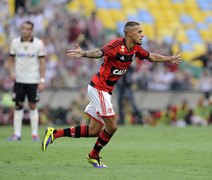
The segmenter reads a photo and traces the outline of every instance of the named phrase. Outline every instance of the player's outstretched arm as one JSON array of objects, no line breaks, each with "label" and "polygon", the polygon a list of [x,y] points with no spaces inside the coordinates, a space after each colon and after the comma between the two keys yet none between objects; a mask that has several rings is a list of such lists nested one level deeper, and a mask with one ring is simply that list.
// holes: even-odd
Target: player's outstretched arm
[{"label": "player's outstretched arm", "polygon": [[181,52],[180,54],[179,52],[171,56],[165,56],[155,53],[150,53],[148,58],[150,61],[157,62],[170,62],[174,64],[179,64],[181,61]]},{"label": "player's outstretched arm", "polygon": [[99,58],[103,56],[103,52],[99,49],[95,49],[84,51],[76,44],[77,48],[78,49],[72,50],[68,50],[68,52],[67,56],[71,58],[85,57],[90,58]]}]

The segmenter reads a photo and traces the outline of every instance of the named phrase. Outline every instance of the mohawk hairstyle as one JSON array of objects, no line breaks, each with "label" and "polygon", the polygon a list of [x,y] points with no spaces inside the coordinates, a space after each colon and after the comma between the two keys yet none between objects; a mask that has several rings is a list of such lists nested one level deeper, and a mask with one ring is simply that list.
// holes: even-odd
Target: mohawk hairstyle
[{"label": "mohawk hairstyle", "polygon": [[126,33],[127,29],[126,31],[127,27],[137,26],[135,25],[139,25],[141,24],[135,21],[129,21],[125,24],[124,29],[124,33]]},{"label": "mohawk hairstyle", "polygon": [[135,21],[129,21],[125,24],[124,28],[128,26],[132,26],[139,25],[141,24]]}]

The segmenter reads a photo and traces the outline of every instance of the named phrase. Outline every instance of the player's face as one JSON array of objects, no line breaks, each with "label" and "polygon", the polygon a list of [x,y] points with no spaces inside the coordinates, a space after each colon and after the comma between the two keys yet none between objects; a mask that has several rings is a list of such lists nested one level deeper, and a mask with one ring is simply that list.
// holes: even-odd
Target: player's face
[{"label": "player's face", "polygon": [[24,38],[28,38],[32,36],[32,28],[31,24],[25,23],[21,26],[21,36]]},{"label": "player's face", "polygon": [[142,44],[142,40],[144,36],[143,33],[142,29],[140,25],[138,25],[134,27],[132,31],[132,36],[131,37],[135,44],[137,44],[141,45]]}]

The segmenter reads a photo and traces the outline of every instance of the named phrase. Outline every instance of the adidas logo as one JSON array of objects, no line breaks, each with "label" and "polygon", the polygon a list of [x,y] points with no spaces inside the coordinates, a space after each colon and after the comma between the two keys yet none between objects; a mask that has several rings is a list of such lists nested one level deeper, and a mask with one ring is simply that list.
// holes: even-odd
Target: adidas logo
[{"label": "adidas logo", "polygon": [[123,55],[120,59],[121,60],[123,60],[124,62],[125,59]]}]

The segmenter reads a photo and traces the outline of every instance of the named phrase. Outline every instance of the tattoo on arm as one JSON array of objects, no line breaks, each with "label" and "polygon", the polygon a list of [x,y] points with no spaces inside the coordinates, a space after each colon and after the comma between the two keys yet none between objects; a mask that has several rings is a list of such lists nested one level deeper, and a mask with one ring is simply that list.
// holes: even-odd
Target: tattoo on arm
[{"label": "tattoo on arm", "polygon": [[94,58],[98,58],[102,57],[103,53],[100,49],[94,49],[85,51],[84,50],[83,57]]}]

